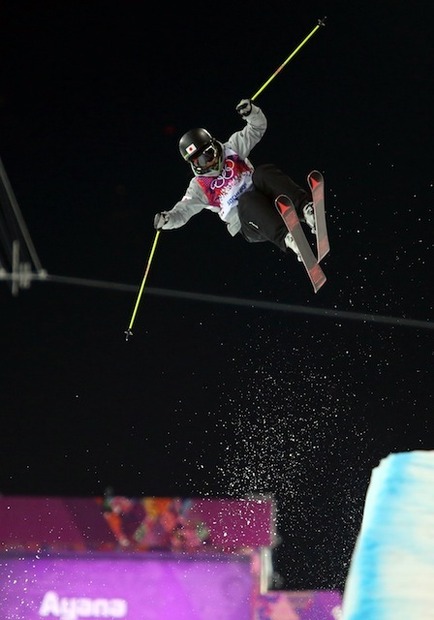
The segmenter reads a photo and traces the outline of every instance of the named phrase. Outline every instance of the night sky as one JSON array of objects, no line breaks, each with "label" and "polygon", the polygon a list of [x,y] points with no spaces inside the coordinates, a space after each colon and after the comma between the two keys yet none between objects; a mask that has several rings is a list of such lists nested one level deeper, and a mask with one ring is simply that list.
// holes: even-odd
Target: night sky
[{"label": "night sky", "polygon": [[[276,498],[279,541],[274,553],[275,587],[288,589],[343,588],[373,467],[391,452],[434,448],[432,278],[434,172],[432,1],[314,2],[208,4],[182,3],[174,10],[137,1],[3,3],[0,18],[0,156],[46,277],[13,295],[9,281],[0,282],[2,359],[0,489],[1,494],[87,496],[102,495],[107,487],[126,496],[242,497],[272,494]],[[253,164],[275,162],[303,187],[310,169],[324,173],[331,253],[322,262],[328,281],[316,295],[300,263],[269,244],[248,244],[240,237],[231,238],[217,216],[204,211],[179,230],[160,233],[129,342],[125,337],[154,240],[153,215],[180,200],[192,174],[178,153],[178,138],[190,128],[204,126],[222,142],[244,124],[234,109],[239,100],[253,95],[324,16],[326,22],[255,100],[268,117],[268,132],[250,155]],[[11,273],[5,233],[0,255],[4,271]]]}]

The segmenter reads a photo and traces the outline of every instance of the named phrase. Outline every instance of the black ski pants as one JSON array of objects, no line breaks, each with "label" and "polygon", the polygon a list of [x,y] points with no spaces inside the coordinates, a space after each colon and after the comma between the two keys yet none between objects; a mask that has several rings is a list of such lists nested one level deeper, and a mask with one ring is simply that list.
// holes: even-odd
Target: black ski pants
[{"label": "black ski pants", "polygon": [[241,223],[241,234],[249,242],[257,242],[270,241],[280,248],[284,252],[288,251],[285,245],[284,240],[288,230],[275,206],[275,199],[281,194],[287,195],[293,202],[299,217],[302,218],[302,209],[311,199],[306,191],[299,186],[289,177],[273,164],[262,164],[257,167],[253,174],[253,188],[240,196],[238,204],[238,212]]}]

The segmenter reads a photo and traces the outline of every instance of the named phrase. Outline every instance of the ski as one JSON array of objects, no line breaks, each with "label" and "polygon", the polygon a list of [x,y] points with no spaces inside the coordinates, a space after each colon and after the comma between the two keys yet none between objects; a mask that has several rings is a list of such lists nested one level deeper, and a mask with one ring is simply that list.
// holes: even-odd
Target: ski
[{"label": "ski", "polygon": [[319,264],[304,232],[293,203],[289,197],[282,194],[276,198],[275,203],[277,209],[294,240],[300,253],[300,257],[313,286],[315,293],[321,288],[326,281],[326,277]]},{"label": "ski", "polygon": [[328,253],[330,249],[327,228],[325,212],[324,185],[324,177],[319,171],[314,170],[309,173],[307,179],[311,192],[314,205],[315,223],[317,247],[317,259],[319,263]]}]

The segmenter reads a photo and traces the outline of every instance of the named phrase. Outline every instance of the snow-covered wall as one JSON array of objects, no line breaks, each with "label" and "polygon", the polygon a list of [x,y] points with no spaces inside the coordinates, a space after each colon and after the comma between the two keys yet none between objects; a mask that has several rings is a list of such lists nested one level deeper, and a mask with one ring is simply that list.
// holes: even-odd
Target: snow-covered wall
[{"label": "snow-covered wall", "polygon": [[362,524],[353,554],[343,596],[343,620],[406,620],[410,618],[427,619],[434,618],[434,451],[414,451],[412,452],[391,454],[382,460],[377,468],[373,470],[366,498]]}]

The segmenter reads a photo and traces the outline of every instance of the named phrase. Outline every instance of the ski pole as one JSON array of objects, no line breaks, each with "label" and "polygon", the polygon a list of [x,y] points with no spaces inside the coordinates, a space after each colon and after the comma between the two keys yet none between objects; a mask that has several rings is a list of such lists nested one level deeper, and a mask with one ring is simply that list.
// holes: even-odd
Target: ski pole
[{"label": "ski pole", "polygon": [[276,70],[270,77],[262,86],[251,98],[252,101],[256,99],[257,97],[268,85],[277,75],[288,63],[303,46],[313,35],[321,26],[325,26],[325,21],[326,17],[322,18],[324,19],[319,19],[317,24],[312,30],[298,46],[294,50],[287,58]]},{"label": "ski pole", "polygon": [[144,288],[147,277],[155,250],[157,242],[160,232],[160,230],[157,230],[154,239],[150,254],[141,285],[139,291],[135,305],[130,322],[128,329],[125,332],[126,342],[132,334],[133,335],[132,329],[135,318]]}]

